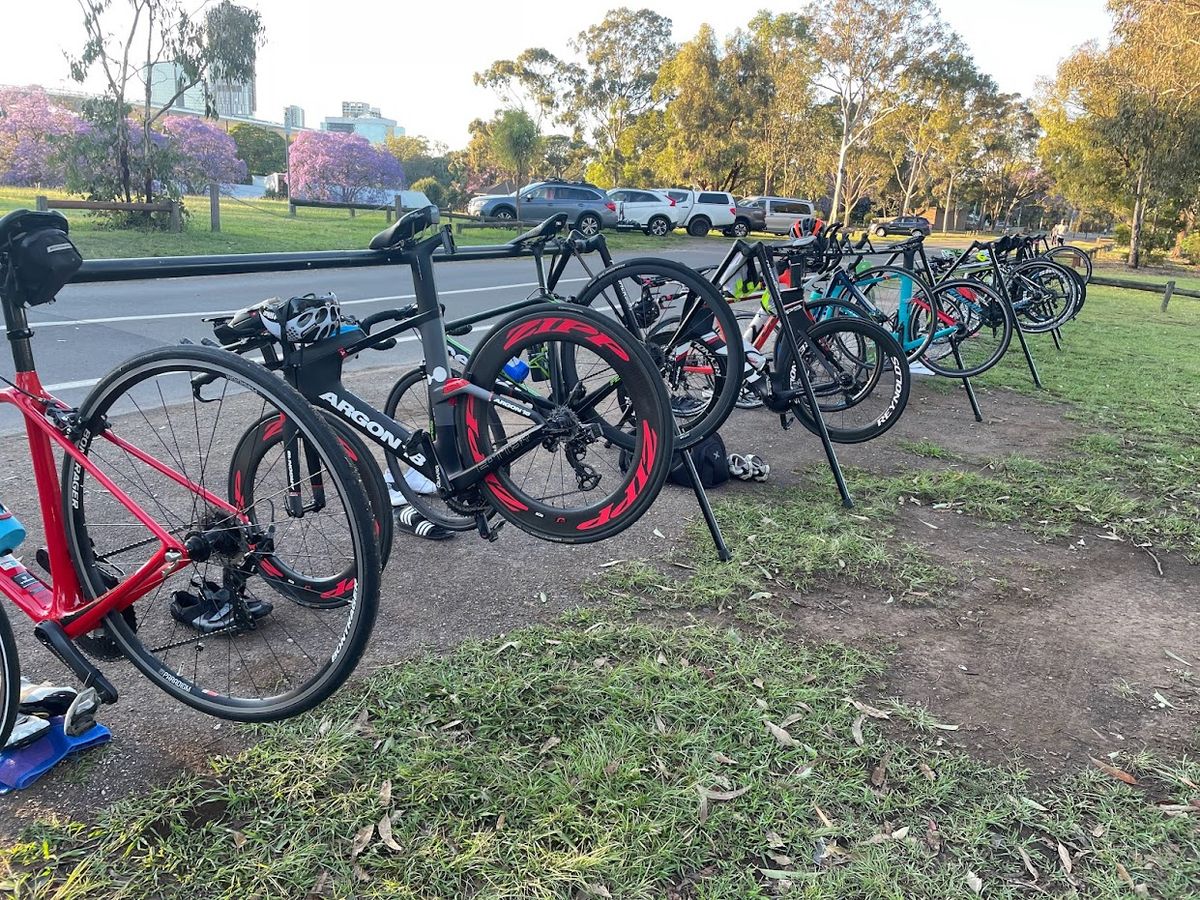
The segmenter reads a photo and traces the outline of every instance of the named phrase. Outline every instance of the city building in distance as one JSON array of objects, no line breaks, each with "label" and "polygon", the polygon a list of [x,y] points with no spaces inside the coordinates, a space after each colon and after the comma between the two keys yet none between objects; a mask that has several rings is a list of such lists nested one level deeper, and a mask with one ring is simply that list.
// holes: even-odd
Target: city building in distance
[{"label": "city building in distance", "polygon": [[387,138],[405,135],[405,129],[398,127],[396,120],[381,116],[380,108],[361,101],[342,101],[342,115],[326,117],[321,124],[321,130],[335,132],[359,134],[375,145],[383,143]]}]

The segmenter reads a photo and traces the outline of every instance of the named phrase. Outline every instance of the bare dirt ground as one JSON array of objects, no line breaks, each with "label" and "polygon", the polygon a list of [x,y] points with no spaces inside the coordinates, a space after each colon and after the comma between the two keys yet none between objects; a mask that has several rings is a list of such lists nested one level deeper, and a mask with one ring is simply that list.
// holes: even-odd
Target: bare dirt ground
[{"label": "bare dirt ground", "polygon": [[[920,607],[889,600],[886,591],[841,585],[817,587],[791,597],[783,612],[794,640],[840,640],[884,654],[889,664],[876,696],[925,705],[938,721],[961,726],[945,738],[990,759],[1014,761],[1046,776],[1087,763],[1086,756],[1147,747],[1172,754],[1196,748],[1200,725],[1200,694],[1185,665],[1166,655],[1167,650],[1200,667],[1200,570],[1172,557],[1162,557],[1163,577],[1143,552],[1083,531],[1057,543],[1041,543],[1015,525],[987,525],[947,511],[905,506],[899,531],[952,571],[966,573],[946,602]],[[548,546],[507,527],[492,545],[467,534],[438,545],[399,534],[385,578],[380,617],[359,675],[421,652],[446,648],[472,636],[493,636],[581,605],[584,587],[611,560],[656,559],[687,546],[684,528],[698,514],[690,491],[669,487],[644,520],[612,542],[576,547]],[[0,832],[10,836],[33,818],[50,815],[83,816],[114,800],[164,783],[184,772],[204,772],[208,756],[237,750],[253,739],[253,730],[223,724],[185,709],[120,663],[107,663],[105,671],[121,691],[121,702],[100,714],[115,736],[110,747],[59,767],[31,789],[0,799]],[[962,393],[933,390],[919,382],[900,426],[873,445],[839,448],[843,465],[888,473],[949,463],[915,456],[901,442],[929,438],[967,460],[983,462],[1017,451],[1032,457],[1052,457],[1081,427],[1063,418],[1067,408],[1005,391],[980,392],[986,422],[974,423]],[[757,451],[773,464],[768,485],[727,484],[720,493],[779,491],[823,459],[818,442],[800,429],[784,432],[763,412],[739,412],[722,431],[729,451]],[[2,500],[30,525],[37,522],[36,503],[24,471],[24,441],[9,440],[0,454]],[[60,665],[33,641],[27,622],[12,610],[25,671],[32,678],[70,679]],[[396,374],[367,373],[361,382],[388,383]],[[25,546],[29,558],[39,537],[32,533]],[[664,619],[690,615],[663,611]]]}]

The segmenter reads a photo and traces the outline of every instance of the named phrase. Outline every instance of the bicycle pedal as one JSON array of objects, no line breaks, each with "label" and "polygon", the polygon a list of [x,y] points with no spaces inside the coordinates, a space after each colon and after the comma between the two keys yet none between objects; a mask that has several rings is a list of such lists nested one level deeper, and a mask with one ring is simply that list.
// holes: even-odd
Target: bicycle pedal
[{"label": "bicycle pedal", "polygon": [[505,522],[502,520],[494,524],[485,513],[476,513],[476,525],[480,537],[485,539],[490,542],[495,542],[499,536],[499,531]]},{"label": "bicycle pedal", "polygon": [[117,690],[95,666],[86,658],[82,652],[67,635],[61,625],[54,621],[44,621],[37,624],[34,629],[35,636],[44,645],[79,678],[85,688],[94,688],[97,695],[103,703],[115,703],[118,698]]}]

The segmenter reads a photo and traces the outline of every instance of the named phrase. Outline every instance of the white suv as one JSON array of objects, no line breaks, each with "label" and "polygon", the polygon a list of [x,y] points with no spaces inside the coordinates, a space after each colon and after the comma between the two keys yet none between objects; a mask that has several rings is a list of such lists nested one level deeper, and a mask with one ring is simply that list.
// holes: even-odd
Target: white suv
[{"label": "white suv", "polygon": [[723,229],[734,224],[736,217],[736,203],[732,195],[724,192],[670,189],[663,192],[674,201],[679,212],[677,221],[691,236],[703,236],[714,228]]},{"label": "white suv", "polygon": [[676,202],[663,192],[641,189],[618,188],[608,191],[608,198],[616,204],[618,219],[618,228],[639,228],[649,235],[664,237],[670,234],[679,223],[680,213],[676,206]]}]

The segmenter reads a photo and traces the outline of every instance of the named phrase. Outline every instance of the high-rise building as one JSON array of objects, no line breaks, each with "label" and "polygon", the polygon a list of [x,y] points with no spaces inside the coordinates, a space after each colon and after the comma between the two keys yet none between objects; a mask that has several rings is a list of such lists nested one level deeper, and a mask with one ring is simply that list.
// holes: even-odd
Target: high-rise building
[{"label": "high-rise building", "polygon": [[285,108],[284,113],[283,121],[285,128],[293,129],[304,128],[305,124],[305,114],[304,109],[296,105],[290,105]]},{"label": "high-rise building", "polygon": [[342,101],[342,117],[347,118],[368,117],[381,118],[380,109],[362,101]]},{"label": "high-rise building", "polygon": [[373,144],[380,144],[390,137],[405,134],[404,129],[397,126],[396,120],[381,116],[379,108],[360,101],[342,101],[342,117],[325,117],[320,128],[325,131],[360,134]]},{"label": "high-rise building", "polygon": [[226,117],[252,118],[256,108],[256,86],[254,76],[245,82],[234,82],[219,80],[193,85],[178,93],[187,82],[181,67],[173,62],[162,62],[151,65],[148,77],[151,83],[151,103],[160,108],[169,105],[173,109],[200,114],[205,114],[205,94],[206,88],[218,115]]}]

